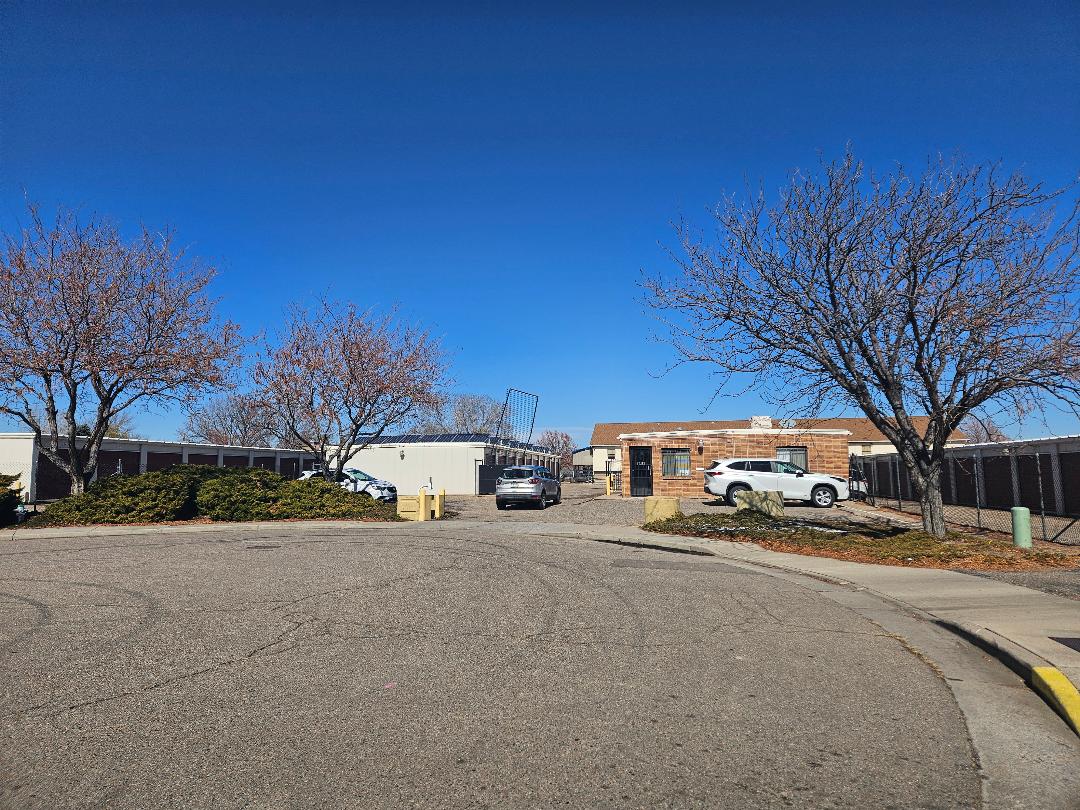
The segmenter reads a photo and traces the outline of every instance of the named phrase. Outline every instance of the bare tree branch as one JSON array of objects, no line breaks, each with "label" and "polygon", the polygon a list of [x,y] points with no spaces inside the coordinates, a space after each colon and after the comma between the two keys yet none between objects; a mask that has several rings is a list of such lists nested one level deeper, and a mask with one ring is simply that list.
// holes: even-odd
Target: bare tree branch
[{"label": "bare tree branch", "polygon": [[[61,209],[52,223],[45,223],[36,207],[30,206],[30,224],[18,234],[5,235],[0,267],[0,362],[7,372],[0,382],[0,412],[24,423],[36,435],[42,453],[71,476],[73,493],[82,491],[94,474],[102,440],[128,408],[155,403],[188,402],[205,391],[225,383],[241,343],[236,325],[216,320],[213,301],[206,294],[215,272],[173,245],[172,232],[152,233],[144,228],[132,241],[123,241],[115,224],[92,217],[84,224],[70,211]],[[86,439],[77,439],[81,421]]]},{"label": "bare tree branch", "polygon": [[[1047,397],[1080,406],[1080,316],[1078,206],[1056,221],[1053,208],[1062,191],[1046,191],[1020,174],[1004,175],[996,165],[969,166],[959,160],[936,159],[915,178],[900,167],[885,177],[869,175],[849,150],[840,161],[823,164],[817,175],[795,174],[772,208],[760,191],[744,205],[728,198],[715,209],[718,243],[709,246],[682,222],[678,227],[682,252],[674,257],[680,271],[674,278],[654,277],[645,281],[648,298],[668,326],[682,362],[710,362],[720,371],[720,388],[740,380],[782,407],[811,416],[833,408],[859,408],[897,448],[920,493],[927,531],[944,533],[940,480],[945,441],[970,413],[992,405],[1022,415],[1038,409]],[[913,414],[929,415],[926,428],[917,430]]]},{"label": "bare tree branch", "polygon": [[438,343],[423,331],[395,324],[392,316],[378,317],[350,305],[323,300],[311,311],[295,306],[277,346],[267,346],[254,374],[259,402],[271,411],[276,431],[283,442],[298,445],[316,456],[325,476],[332,481],[352,455],[419,410],[437,406],[446,365]]}]

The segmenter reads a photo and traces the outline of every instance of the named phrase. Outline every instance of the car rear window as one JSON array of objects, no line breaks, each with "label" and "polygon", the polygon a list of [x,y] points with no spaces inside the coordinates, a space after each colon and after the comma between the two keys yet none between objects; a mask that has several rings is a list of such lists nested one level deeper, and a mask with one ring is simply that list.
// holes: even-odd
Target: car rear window
[{"label": "car rear window", "polygon": [[531,470],[525,469],[508,469],[503,471],[502,476],[505,479],[527,479],[533,477],[535,473]]},{"label": "car rear window", "polygon": [[743,470],[743,471],[747,469],[747,461],[735,461],[727,465],[728,468],[734,470]]}]

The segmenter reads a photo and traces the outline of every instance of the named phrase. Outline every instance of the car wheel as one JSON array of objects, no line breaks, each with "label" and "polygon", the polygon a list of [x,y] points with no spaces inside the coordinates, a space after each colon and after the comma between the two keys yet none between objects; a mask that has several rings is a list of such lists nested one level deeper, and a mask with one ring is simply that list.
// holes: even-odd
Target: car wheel
[{"label": "car wheel", "polygon": [[726,500],[730,506],[737,506],[738,499],[742,492],[750,491],[751,488],[745,485],[737,484],[728,488],[726,496]]},{"label": "car wheel", "polygon": [[547,505],[547,498],[546,491],[542,490],[538,504],[538,509],[542,510],[546,509]]},{"label": "car wheel", "polygon": [[557,489],[554,504],[561,504],[561,486]]},{"label": "car wheel", "polygon": [[503,501],[497,500],[496,502],[496,506],[498,510],[504,510],[507,508],[507,504]]},{"label": "car wheel", "polygon": [[828,508],[832,506],[835,500],[835,495],[831,488],[824,486],[818,486],[813,489],[811,495],[811,501],[813,506],[821,508]]}]

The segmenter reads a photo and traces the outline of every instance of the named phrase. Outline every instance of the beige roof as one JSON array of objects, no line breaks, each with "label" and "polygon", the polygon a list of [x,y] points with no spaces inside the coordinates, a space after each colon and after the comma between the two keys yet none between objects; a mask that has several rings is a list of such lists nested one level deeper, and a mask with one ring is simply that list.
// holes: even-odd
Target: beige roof
[{"label": "beige roof", "polygon": [[[628,433],[643,433],[676,431],[745,429],[751,427],[748,419],[736,420],[691,421],[673,422],[623,422],[595,424],[591,440],[591,446],[614,446],[619,444],[618,435]],[[810,429],[837,429],[850,431],[849,443],[874,442],[888,441],[884,435],[866,417],[838,417],[834,418],[800,419],[795,420],[795,428]],[[925,416],[911,417],[917,429],[924,431],[929,419]],[[948,439],[953,442],[966,441],[966,435],[955,431]],[[773,419],[773,427],[779,427],[778,420]]]}]

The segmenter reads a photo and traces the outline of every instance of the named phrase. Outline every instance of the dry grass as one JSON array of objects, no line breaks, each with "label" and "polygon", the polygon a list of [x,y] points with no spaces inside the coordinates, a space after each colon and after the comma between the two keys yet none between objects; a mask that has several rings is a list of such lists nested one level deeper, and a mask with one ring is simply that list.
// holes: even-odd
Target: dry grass
[{"label": "dry grass", "polygon": [[677,517],[644,525],[647,530],[669,534],[735,541],[749,541],[771,550],[885,565],[953,569],[1013,571],[1080,568],[1080,556],[1062,551],[1038,550],[1024,551],[1013,548],[1010,542],[1000,536],[982,536],[952,531],[944,538],[937,538],[922,531],[885,524],[843,524],[785,518],[774,518],[748,511],[728,514],[700,514]]}]

